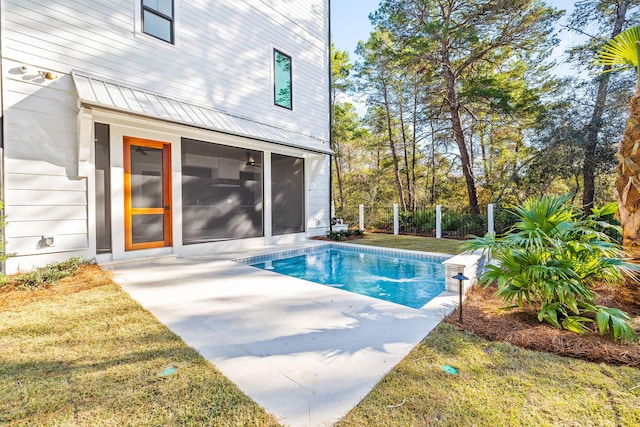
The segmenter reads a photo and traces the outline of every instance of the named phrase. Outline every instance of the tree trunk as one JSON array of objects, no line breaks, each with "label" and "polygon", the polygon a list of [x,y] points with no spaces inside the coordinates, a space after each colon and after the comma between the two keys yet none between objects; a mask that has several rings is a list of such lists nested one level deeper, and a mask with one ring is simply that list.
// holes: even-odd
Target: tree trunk
[{"label": "tree trunk", "polygon": [[630,115],[617,156],[619,160],[617,168],[618,174],[616,184],[620,220],[623,234],[623,247],[628,257],[635,261],[640,261],[640,151],[640,101],[640,85],[630,103]]},{"label": "tree trunk", "polygon": [[[595,181],[596,151],[599,132],[602,125],[602,116],[606,102],[607,90],[610,77],[609,71],[612,66],[605,65],[598,84],[596,100],[590,121],[587,127],[587,132],[585,144],[583,170],[583,208],[585,216],[590,214],[594,203],[595,193]],[[630,0],[624,0],[617,6],[616,18],[611,36],[612,39],[621,32]]]},{"label": "tree trunk", "polygon": [[387,88],[386,83],[383,88],[383,94],[387,119],[388,136],[389,140],[390,148],[392,153],[392,157],[396,182],[397,186],[402,209],[406,212],[406,203],[402,183],[400,177],[400,173],[399,169],[397,152],[393,137],[391,114],[388,97]]},{"label": "tree trunk", "polygon": [[417,208],[417,197],[418,199],[416,184],[416,167],[417,135],[416,135],[418,123],[417,122],[418,84],[417,86],[417,81],[418,80],[414,81],[413,102],[413,119],[412,142],[412,161],[411,165],[412,175],[411,190],[413,194],[413,202],[412,211],[415,211]]},{"label": "tree trunk", "polygon": [[436,182],[435,178],[436,174],[436,164],[435,141],[435,133],[433,119],[430,119],[431,137],[431,180],[429,188],[430,188],[430,204],[435,204],[435,188]]},{"label": "tree trunk", "polygon": [[455,140],[459,149],[463,175],[465,179],[468,195],[470,209],[475,215],[480,216],[474,177],[468,151],[466,146],[465,139],[460,116],[460,108],[457,97],[457,92],[455,86],[455,78],[447,59],[444,60],[444,75],[446,87],[446,94],[449,107],[451,123]]},{"label": "tree trunk", "polygon": [[336,153],[334,156],[336,172],[336,176],[338,187],[339,196],[339,200],[341,212],[345,211],[344,210],[344,204],[345,202],[343,188],[342,175],[340,169],[339,156],[340,155]]},{"label": "tree trunk", "polygon": [[410,174],[410,167],[408,155],[407,138],[405,127],[404,118],[404,105],[401,93],[399,104],[399,115],[403,145],[403,152],[405,168],[405,177],[407,184],[407,205],[412,207],[413,203],[413,198],[411,181]]},{"label": "tree trunk", "polygon": [[479,144],[481,149],[481,153],[483,169],[484,175],[485,185],[489,186],[492,181],[490,162],[488,158],[486,146],[485,141],[485,137],[484,126],[480,126],[479,133]]}]

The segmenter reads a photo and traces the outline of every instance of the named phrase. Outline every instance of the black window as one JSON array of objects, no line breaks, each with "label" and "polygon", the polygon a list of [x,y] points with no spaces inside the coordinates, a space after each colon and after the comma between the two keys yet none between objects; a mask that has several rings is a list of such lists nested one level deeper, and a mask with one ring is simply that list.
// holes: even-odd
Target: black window
[{"label": "black window", "polygon": [[143,32],[152,36],[170,43],[174,43],[174,9],[173,0],[142,0],[142,26]]},{"label": "black window", "polygon": [[291,61],[291,57],[277,50],[274,50],[274,103],[279,106],[292,109],[292,75],[291,71],[292,67]]}]

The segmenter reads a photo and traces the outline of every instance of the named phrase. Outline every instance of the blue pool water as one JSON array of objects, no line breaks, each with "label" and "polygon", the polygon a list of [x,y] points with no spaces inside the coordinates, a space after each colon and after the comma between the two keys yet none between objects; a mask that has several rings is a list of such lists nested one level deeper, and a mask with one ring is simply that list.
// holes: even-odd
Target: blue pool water
[{"label": "blue pool water", "polygon": [[289,257],[250,264],[255,267],[364,295],[400,304],[418,309],[445,290],[444,268],[441,263],[444,259],[433,258],[429,259],[409,259],[397,254],[389,255],[385,254],[348,251],[332,248]]}]

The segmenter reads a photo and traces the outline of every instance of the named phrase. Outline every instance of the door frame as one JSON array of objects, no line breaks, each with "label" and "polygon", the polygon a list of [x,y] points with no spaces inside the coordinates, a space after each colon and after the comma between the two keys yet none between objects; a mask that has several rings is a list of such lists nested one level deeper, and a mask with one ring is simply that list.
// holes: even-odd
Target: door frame
[{"label": "door frame", "polygon": [[[123,141],[124,199],[124,226],[125,248],[126,251],[132,250],[168,247],[172,246],[172,212],[173,210],[171,172],[171,143],[132,137],[124,136]],[[132,208],[131,203],[131,146],[135,146],[162,149],[163,202],[164,206],[159,208]],[[159,241],[140,243],[133,243],[132,228],[132,215],[163,214],[163,222],[164,232],[163,240]]]}]

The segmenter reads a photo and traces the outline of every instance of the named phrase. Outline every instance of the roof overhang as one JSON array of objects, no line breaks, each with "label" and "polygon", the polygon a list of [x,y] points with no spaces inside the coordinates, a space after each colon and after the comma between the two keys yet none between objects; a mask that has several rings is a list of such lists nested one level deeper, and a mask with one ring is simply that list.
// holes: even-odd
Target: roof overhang
[{"label": "roof overhang", "polygon": [[212,108],[199,105],[134,88],[128,86],[74,70],[72,76],[80,102],[85,106],[99,107],[126,113],[238,136],[287,146],[324,154],[333,154],[327,142],[309,135],[258,122],[218,111]]}]

